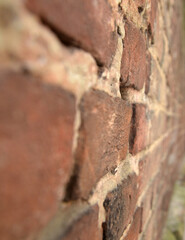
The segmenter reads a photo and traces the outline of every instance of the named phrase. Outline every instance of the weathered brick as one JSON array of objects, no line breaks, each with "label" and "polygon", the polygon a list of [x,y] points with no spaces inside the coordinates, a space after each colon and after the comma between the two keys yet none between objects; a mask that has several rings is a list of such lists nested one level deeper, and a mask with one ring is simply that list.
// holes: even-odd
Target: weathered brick
[{"label": "weathered brick", "polygon": [[132,111],[131,106],[121,99],[112,97],[103,91],[95,90],[91,90],[85,94],[80,105],[81,115],[81,124],[76,155],[76,170],[72,179],[73,187],[69,184],[70,190],[73,195],[66,198],[76,198],[80,196],[84,198],[87,198],[90,192],[100,178],[108,172],[116,168],[117,164],[125,158],[128,148],[128,144],[130,124],[131,114]]},{"label": "weathered brick", "polygon": [[134,24],[128,21],[125,24],[125,31],[124,46],[121,63],[121,77],[122,81],[121,84],[126,87],[133,87],[138,90],[142,89],[143,86],[147,79],[148,71],[147,61],[146,42],[144,36],[140,30],[134,26]]},{"label": "weathered brick", "polygon": [[95,2],[91,1],[81,0],[72,1],[74,0],[63,1],[57,0],[50,1],[42,0],[27,0],[27,6],[33,11],[37,14],[54,29],[62,40],[67,43],[74,44],[78,46],[91,53],[95,58],[99,64],[104,64],[107,66],[109,66],[114,55],[116,49],[117,43],[117,38],[115,22],[113,14],[111,7],[108,3],[108,1],[103,0],[99,0]]},{"label": "weathered brick", "polygon": [[129,230],[127,234],[123,239],[124,240],[137,240],[142,230],[142,213],[143,209],[139,207],[140,208],[137,208],[134,214],[133,218],[133,222],[132,222]]},{"label": "weathered brick", "polygon": [[47,223],[49,219],[53,216],[63,196],[65,186],[70,176],[73,164],[71,148],[72,150],[73,125],[75,114],[75,97],[61,88],[50,85],[46,85],[30,75],[16,72],[5,71],[0,73],[0,149],[1,155],[0,174],[1,178],[0,185],[0,193],[1,199],[0,210],[1,214],[0,227],[1,239],[27,239],[28,236],[34,236],[35,232]]},{"label": "weathered brick", "polygon": [[138,195],[137,192],[137,179],[136,175],[133,174],[123,181],[121,185],[118,185],[118,187],[110,193],[107,196],[104,202],[104,206],[106,213],[106,221],[104,224],[104,235],[107,240],[118,239],[120,238],[128,224],[130,223],[133,216],[136,205]]},{"label": "weathered brick", "polygon": [[146,113],[146,106],[145,106],[141,104],[134,104],[133,107],[132,123],[131,127],[130,136],[130,143],[129,147],[130,153],[134,155],[138,153],[139,151],[143,150],[146,146],[148,129],[148,125]]}]

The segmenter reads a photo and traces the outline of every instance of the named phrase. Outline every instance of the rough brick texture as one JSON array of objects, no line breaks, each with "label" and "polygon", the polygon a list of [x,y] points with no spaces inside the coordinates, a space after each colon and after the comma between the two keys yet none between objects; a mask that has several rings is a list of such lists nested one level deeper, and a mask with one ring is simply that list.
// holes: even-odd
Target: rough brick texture
[{"label": "rough brick texture", "polygon": [[108,172],[114,172],[118,164],[125,159],[128,148],[129,130],[131,115],[131,105],[119,98],[113,98],[103,91],[93,90],[86,93],[82,99],[80,106],[81,116],[81,125],[79,130],[78,145],[76,152],[76,164],[72,180],[73,182],[73,188],[69,184],[69,194],[68,198],[73,198],[71,199],[82,197],[87,199],[90,192],[100,178]]},{"label": "rough brick texture", "polygon": [[64,1],[56,0],[52,1],[42,0],[28,0],[27,5],[31,10],[37,14],[53,28],[58,32],[58,34],[63,40],[65,42],[74,44],[90,52],[96,59],[100,64],[110,65],[112,59],[115,53],[117,42],[116,28],[115,21],[111,7],[108,2],[104,0],[92,1],[80,0],[76,1],[70,0]]},{"label": "rough brick texture", "polygon": [[77,240],[160,240],[172,192],[184,154],[185,132],[185,102],[184,61],[182,41],[182,1],[166,0],[126,0],[122,1],[110,0],[30,0],[22,1],[0,0],[0,217],[0,238],[4,240]]}]

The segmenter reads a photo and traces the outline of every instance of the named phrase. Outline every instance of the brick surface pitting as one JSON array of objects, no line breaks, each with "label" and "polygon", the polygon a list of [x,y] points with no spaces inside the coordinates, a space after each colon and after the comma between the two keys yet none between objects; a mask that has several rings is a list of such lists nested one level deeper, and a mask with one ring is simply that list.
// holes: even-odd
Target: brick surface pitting
[{"label": "brick surface pitting", "polygon": [[77,240],[160,240],[174,184],[185,153],[185,115],[184,111],[185,105],[184,57],[182,47],[182,1],[166,0],[121,0],[28,0],[22,1],[0,0],[0,217],[0,239],[5,240]]}]

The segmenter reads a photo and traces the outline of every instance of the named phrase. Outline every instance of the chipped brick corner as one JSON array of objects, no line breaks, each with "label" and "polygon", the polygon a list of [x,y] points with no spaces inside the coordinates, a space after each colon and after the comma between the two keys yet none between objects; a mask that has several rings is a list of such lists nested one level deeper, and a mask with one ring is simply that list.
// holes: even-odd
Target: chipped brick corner
[{"label": "chipped brick corner", "polygon": [[41,0],[28,0],[22,1],[0,0],[0,215],[0,235],[3,240],[21,239],[26,240],[69,240],[73,239],[86,240],[160,240],[174,184],[184,155],[185,131],[185,104],[184,59],[182,48],[182,1],[166,0],[139,0],[131,1],[101,0],[91,1],[83,0],[69,1],[55,0],[51,1]]}]

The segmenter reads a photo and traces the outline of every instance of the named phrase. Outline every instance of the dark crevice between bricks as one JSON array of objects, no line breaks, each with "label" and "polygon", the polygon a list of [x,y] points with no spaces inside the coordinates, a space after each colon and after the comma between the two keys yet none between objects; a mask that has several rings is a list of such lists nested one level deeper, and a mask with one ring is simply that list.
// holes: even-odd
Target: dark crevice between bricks
[{"label": "dark crevice between bricks", "polygon": [[107,238],[106,237],[107,227],[107,223],[105,222],[102,223],[103,233],[103,239],[101,240],[106,240]]},{"label": "dark crevice between bricks", "polygon": [[133,110],[131,124],[130,132],[129,141],[129,149],[132,149],[134,144],[134,142],[136,135],[136,127],[135,123],[136,113],[136,106],[137,105],[133,104]]},{"label": "dark crevice between bricks", "polygon": [[77,187],[78,178],[79,170],[79,166],[76,164],[75,164],[72,176],[71,176],[66,188],[65,196],[63,201],[66,202],[68,202],[72,200],[76,200],[78,197],[78,195],[76,191]]},{"label": "dark crevice between bricks", "polygon": [[121,13],[122,13],[122,9],[123,10],[120,2],[118,5],[118,12]]},{"label": "dark crevice between bricks", "polygon": [[[40,19],[41,23],[51,30],[63,45],[67,46],[68,48],[71,47],[71,48],[73,47],[84,50],[85,51],[79,42],[63,33],[62,32],[57,30],[56,27],[55,27],[48,21],[46,20],[48,19],[42,18],[40,15]],[[102,63],[91,54],[90,54],[95,60],[96,63],[99,68],[103,67],[103,63]]]},{"label": "dark crevice between bricks", "polygon": [[143,12],[144,8],[141,6],[138,7],[138,12],[141,13]]},{"label": "dark crevice between bricks", "polygon": [[148,37],[151,42],[152,46],[154,43],[154,37],[152,31],[151,24],[148,24],[147,31]]},{"label": "dark crevice between bricks", "polygon": [[119,26],[117,28],[117,33],[120,37],[122,35],[121,32],[121,30]]}]

